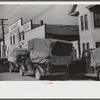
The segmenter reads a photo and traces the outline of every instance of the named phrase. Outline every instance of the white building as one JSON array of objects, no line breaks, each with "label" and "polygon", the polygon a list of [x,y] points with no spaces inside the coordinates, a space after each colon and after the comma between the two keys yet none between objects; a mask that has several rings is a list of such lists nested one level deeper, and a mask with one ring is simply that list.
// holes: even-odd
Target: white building
[{"label": "white building", "polygon": [[[9,27],[9,34],[8,32],[5,36],[5,41],[6,49],[5,54],[6,52],[6,58],[7,56],[8,51],[14,48],[28,48],[28,42],[30,39],[37,38],[45,38],[45,25],[42,25],[34,29],[32,29],[31,25],[32,27],[32,22],[30,21],[22,25],[21,23],[21,19],[18,20],[18,21],[13,24]],[[3,42],[1,42],[1,57],[3,57],[3,46],[2,48]]]},{"label": "white building", "polygon": [[79,27],[80,43],[81,55],[83,51],[90,48],[95,48],[100,47],[100,5],[73,5],[69,13],[69,15],[78,17]]}]

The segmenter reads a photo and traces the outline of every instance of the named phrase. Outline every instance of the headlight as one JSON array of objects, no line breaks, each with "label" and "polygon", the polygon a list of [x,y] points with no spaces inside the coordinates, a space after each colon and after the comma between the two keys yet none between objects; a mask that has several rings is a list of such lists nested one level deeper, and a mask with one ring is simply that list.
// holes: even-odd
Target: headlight
[{"label": "headlight", "polygon": [[21,58],[24,59],[23,55]]}]

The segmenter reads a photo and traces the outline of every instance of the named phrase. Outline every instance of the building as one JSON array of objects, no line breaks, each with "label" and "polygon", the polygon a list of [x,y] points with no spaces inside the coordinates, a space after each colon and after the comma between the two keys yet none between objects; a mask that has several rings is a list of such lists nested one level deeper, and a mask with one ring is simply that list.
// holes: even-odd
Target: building
[{"label": "building", "polygon": [[[5,34],[6,32],[5,38],[6,50],[6,55],[7,57],[7,53],[11,48],[18,47],[23,48],[27,48],[28,39],[29,40],[33,38],[53,38],[65,40],[71,41],[74,45],[75,47],[76,48],[78,48],[78,46],[75,46],[76,45],[78,45],[79,35],[77,24],[77,18],[71,17],[66,14],[66,11],[69,11],[71,5],[1,5],[0,8],[0,17],[7,18],[8,18],[8,22],[7,20],[8,25],[9,26],[5,27]],[[43,20],[46,25],[47,26],[43,25],[41,27],[42,21],[40,25],[40,20]],[[3,55],[3,53],[1,50],[1,54]],[[79,52],[78,49],[77,50],[77,52]],[[2,51],[2,48],[1,49]]]},{"label": "building", "polygon": [[83,51],[90,48],[95,48],[100,47],[100,5],[73,5],[70,10],[69,15],[71,16],[78,17],[79,29],[80,43],[81,55]]},{"label": "building", "polygon": [[[16,27],[15,26],[17,22],[17,24],[22,22],[20,21],[19,20],[22,20],[20,19],[16,22],[14,23],[10,26],[9,30],[10,29],[9,31],[10,31],[9,33],[5,35],[6,53],[6,57],[7,56],[7,52],[11,49],[16,47],[21,48],[28,48],[28,41],[33,38],[50,38],[55,39],[66,40],[72,42],[74,47],[75,47],[77,55],[78,58],[79,54],[79,50],[78,46],[79,44],[77,43],[79,43],[78,39],[79,41],[79,37],[78,26],[76,25],[46,25],[32,24],[32,21],[30,21],[24,24],[23,25],[19,24],[19,27],[17,27],[14,29],[10,28],[12,27]],[[1,51],[2,53],[2,57],[3,55],[3,51]],[[10,30],[12,29],[12,31]],[[2,44],[3,46],[3,43]]]}]

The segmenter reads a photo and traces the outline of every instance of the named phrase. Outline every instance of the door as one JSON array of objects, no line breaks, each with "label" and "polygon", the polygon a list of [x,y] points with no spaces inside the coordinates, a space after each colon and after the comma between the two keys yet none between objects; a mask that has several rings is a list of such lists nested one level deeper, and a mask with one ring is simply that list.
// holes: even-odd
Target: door
[{"label": "door", "polygon": [[33,64],[30,59],[27,59],[26,62],[26,64],[28,71],[33,73],[34,70],[32,69],[34,69],[33,66],[34,68]]},{"label": "door", "polygon": [[89,74],[94,72],[93,68],[91,66],[90,68],[91,59],[91,55],[90,51],[85,51],[83,54],[83,58],[86,69],[86,72]]}]

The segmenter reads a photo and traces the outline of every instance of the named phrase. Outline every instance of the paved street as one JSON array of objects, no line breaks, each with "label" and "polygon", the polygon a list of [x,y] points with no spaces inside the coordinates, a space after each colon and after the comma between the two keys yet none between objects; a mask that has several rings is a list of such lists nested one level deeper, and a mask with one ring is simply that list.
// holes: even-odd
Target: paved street
[{"label": "paved street", "polygon": [[[34,77],[28,73],[24,73],[26,74],[24,76],[20,76],[18,72],[11,72],[13,73],[7,72],[3,72],[5,73],[0,73],[0,81],[38,81],[34,78],[36,77]],[[46,80],[57,81],[96,81],[96,78],[85,76],[78,76],[74,78],[67,77],[69,76],[67,75],[63,77],[47,77],[42,80]]]}]

